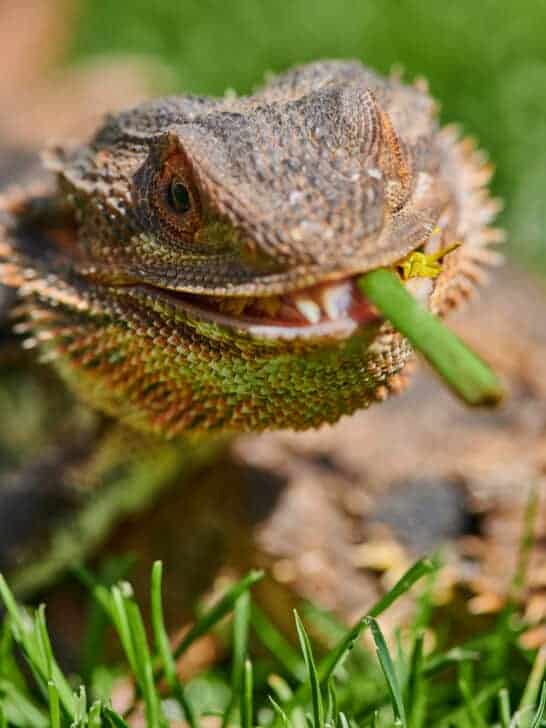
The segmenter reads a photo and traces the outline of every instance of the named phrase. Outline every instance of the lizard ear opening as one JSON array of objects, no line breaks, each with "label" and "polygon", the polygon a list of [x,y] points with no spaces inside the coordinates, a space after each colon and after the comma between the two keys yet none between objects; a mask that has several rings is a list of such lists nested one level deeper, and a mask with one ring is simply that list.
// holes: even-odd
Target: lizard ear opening
[{"label": "lizard ear opening", "polygon": [[170,243],[178,243],[191,242],[201,223],[202,213],[200,198],[193,176],[191,163],[178,136],[172,132],[166,132],[152,141],[148,156],[133,178],[133,197],[135,204],[137,217],[145,230],[153,230],[155,235]]}]

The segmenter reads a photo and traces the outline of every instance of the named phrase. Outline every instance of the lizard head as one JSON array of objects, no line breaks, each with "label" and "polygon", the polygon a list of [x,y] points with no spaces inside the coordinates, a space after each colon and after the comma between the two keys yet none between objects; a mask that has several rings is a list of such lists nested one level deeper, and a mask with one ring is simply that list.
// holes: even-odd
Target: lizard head
[{"label": "lizard head", "polygon": [[122,418],[172,434],[189,429],[260,429],[283,426],[303,428],[334,420],[382,394],[410,355],[408,345],[358,292],[354,277],[373,268],[394,265],[410,252],[430,243],[432,232],[444,214],[443,236],[456,233],[458,211],[447,145],[438,130],[432,101],[424,91],[379,77],[356,64],[326,63],[304,67],[274,81],[261,92],[246,98],[173,97],[152,102],[109,119],[88,145],[55,151],[48,164],[57,173],[58,189],[54,196],[69,235],[45,234],[43,247],[55,247],[39,292],[43,307],[57,298],[54,319],[59,333],[48,336],[63,369],[88,393],[91,400]]}]

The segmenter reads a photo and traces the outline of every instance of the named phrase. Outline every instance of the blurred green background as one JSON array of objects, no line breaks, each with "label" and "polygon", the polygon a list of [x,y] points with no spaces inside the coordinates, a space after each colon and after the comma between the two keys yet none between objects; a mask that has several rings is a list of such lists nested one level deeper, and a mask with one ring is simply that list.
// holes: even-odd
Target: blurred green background
[{"label": "blurred green background", "polygon": [[161,91],[221,94],[227,87],[244,94],[262,81],[266,71],[278,72],[292,65],[326,57],[354,57],[385,73],[395,66],[402,67],[408,80],[421,75],[429,80],[433,95],[441,102],[443,122],[457,121],[487,149],[497,169],[493,188],[506,202],[501,222],[508,230],[511,253],[520,261],[546,273],[546,0],[306,0],[108,0],[88,0],[83,4],[71,51],[72,60],[87,59],[95,54],[116,52],[148,54],[164,63],[172,73]]}]

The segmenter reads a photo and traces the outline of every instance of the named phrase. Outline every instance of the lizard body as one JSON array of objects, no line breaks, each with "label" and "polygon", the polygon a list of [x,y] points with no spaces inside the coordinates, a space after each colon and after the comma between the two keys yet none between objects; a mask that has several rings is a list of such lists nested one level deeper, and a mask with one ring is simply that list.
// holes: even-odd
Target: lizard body
[{"label": "lizard body", "polygon": [[422,85],[406,86],[396,78],[386,79],[353,62],[322,62],[301,67],[273,80],[253,96],[240,98],[173,97],[152,102],[110,118],[87,145],[53,150],[47,165],[56,175],[52,188],[5,198],[7,217],[0,229],[0,280],[23,298],[18,329],[53,362],[83,399],[132,426],[168,436],[189,432],[250,431],[278,428],[305,429],[336,420],[401,387],[399,374],[411,354],[408,344],[355,289],[354,276],[379,266],[394,266],[416,250],[432,254],[461,242],[445,259],[442,271],[434,281],[408,281],[408,285],[436,312],[443,314],[467,296],[481,275],[480,265],[495,258],[487,246],[500,237],[489,225],[498,207],[485,190],[491,169],[468,141],[459,141],[454,129],[439,129],[434,103]]}]

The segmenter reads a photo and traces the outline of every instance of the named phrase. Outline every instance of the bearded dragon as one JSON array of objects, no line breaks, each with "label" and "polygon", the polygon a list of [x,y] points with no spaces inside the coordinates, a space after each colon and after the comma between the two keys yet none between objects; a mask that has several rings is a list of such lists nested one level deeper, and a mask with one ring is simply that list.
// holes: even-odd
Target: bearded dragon
[{"label": "bearded dragon", "polygon": [[[179,444],[178,435],[250,432],[284,428],[303,430],[334,421],[402,389],[411,347],[359,293],[354,279],[377,266],[398,269],[409,289],[434,312],[442,316],[465,300],[483,277],[482,266],[498,260],[491,247],[502,235],[490,225],[499,207],[486,191],[492,168],[469,140],[461,140],[455,127],[440,128],[436,105],[422,82],[406,86],[398,77],[385,78],[355,62],[327,61],[297,68],[271,80],[252,96],[215,98],[179,96],[148,102],[109,118],[88,143],[52,148],[44,160],[52,178],[42,185],[5,194],[0,232],[0,282],[18,293],[15,331],[58,371],[81,401],[146,434],[131,453],[118,435],[104,437],[104,420],[66,414],[58,441],[72,448],[70,457],[50,466],[77,501],[90,490],[118,484],[120,492],[140,492],[136,483],[146,481],[153,492],[180,478],[189,450]],[[21,584],[36,585],[79,556],[64,545],[65,557]],[[108,518],[87,542],[77,529],[73,541],[92,547],[108,532]],[[18,539],[11,565],[33,560]],[[23,477],[23,493],[36,474]],[[136,506],[124,501],[121,513]]]},{"label": "bearded dragon", "polygon": [[9,219],[0,231],[0,279],[22,297],[20,327],[86,401],[134,427],[172,437],[182,433],[315,427],[366,406],[396,387],[411,352],[407,343],[356,290],[355,276],[378,267],[402,265],[412,252],[433,252],[462,243],[444,258],[444,269],[434,282],[417,279],[412,287],[435,312],[444,313],[467,295],[480,274],[480,264],[493,258],[488,246],[499,234],[488,226],[498,207],[484,189],[491,169],[468,142],[459,142],[453,129],[439,129],[435,104],[421,85],[407,86],[395,78],[384,78],[355,62],[321,62],[290,71],[248,98],[169,97],[109,118],[88,144],[51,150],[46,164],[56,177],[52,190],[7,200]]}]

